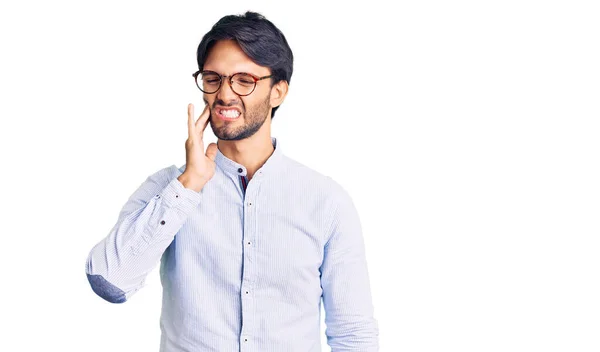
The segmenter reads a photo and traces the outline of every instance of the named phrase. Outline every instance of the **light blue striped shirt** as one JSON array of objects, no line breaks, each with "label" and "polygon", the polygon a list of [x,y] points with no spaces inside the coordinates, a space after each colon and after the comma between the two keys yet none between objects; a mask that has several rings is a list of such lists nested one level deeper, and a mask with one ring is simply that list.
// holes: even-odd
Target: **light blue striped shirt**
[{"label": "light blue striped shirt", "polygon": [[327,341],[333,352],[351,351],[370,352],[379,351],[378,322],[374,317],[371,293],[360,220],[351,197],[339,183],[284,155],[279,141],[271,136],[275,151],[247,183],[247,168],[217,152],[215,173],[200,192],[185,188],[177,178],[186,168],[173,165],[162,169],[148,177],[128,199],[108,235],[90,251],[86,265],[87,277],[94,292],[109,302],[122,303],[143,287],[147,274],[159,264],[163,295],[160,323],[161,333],[160,352],[231,352],[321,352],[321,301],[324,309]]}]

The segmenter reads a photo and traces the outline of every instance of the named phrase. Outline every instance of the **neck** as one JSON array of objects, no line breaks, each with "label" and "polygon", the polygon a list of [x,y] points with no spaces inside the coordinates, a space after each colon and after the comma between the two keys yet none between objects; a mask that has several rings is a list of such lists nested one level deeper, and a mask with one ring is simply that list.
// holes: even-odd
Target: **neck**
[{"label": "neck", "polygon": [[218,148],[224,156],[244,166],[247,171],[247,176],[250,180],[254,174],[266,161],[270,157],[274,151],[274,149],[270,135],[266,134],[263,136],[257,133],[250,137],[242,140],[224,140],[218,139],[217,144]]}]

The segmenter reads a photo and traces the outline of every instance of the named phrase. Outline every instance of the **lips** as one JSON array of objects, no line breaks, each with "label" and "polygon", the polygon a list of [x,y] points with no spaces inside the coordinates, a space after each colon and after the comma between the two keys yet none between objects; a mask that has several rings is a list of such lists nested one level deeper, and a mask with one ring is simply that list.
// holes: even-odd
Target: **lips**
[{"label": "lips", "polygon": [[[221,119],[227,121],[234,121],[238,119],[241,115],[241,111],[239,109],[235,108],[224,108],[218,107],[214,110],[216,111],[216,115]],[[231,112],[235,112],[234,111],[238,113],[238,116],[232,116]],[[229,111],[229,114],[225,115],[226,114],[222,114],[222,111]]]},{"label": "lips", "polygon": [[215,107],[215,111],[224,110],[235,110],[241,113],[241,109],[240,109],[236,107],[226,107],[218,105],[218,106]]}]

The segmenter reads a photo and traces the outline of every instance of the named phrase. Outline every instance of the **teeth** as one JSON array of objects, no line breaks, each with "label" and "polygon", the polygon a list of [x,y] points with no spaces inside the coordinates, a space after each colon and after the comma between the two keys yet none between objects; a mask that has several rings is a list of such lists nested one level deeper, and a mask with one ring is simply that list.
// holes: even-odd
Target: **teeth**
[{"label": "teeth", "polygon": [[220,113],[224,116],[232,118],[235,118],[239,116],[241,114],[236,110],[220,110]]}]

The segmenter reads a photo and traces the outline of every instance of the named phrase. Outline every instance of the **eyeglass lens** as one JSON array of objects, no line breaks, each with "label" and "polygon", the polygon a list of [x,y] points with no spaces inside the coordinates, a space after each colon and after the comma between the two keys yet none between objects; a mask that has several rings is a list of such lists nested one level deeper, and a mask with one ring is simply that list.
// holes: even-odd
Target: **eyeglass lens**
[{"label": "eyeglass lens", "polygon": [[[232,82],[231,88],[236,94],[243,95],[249,94],[253,91],[255,84],[254,78],[248,74],[242,73],[237,73],[232,78]],[[208,94],[216,92],[219,88],[221,84],[221,78],[218,74],[210,72],[203,73],[197,75],[197,85],[203,92]]]}]

